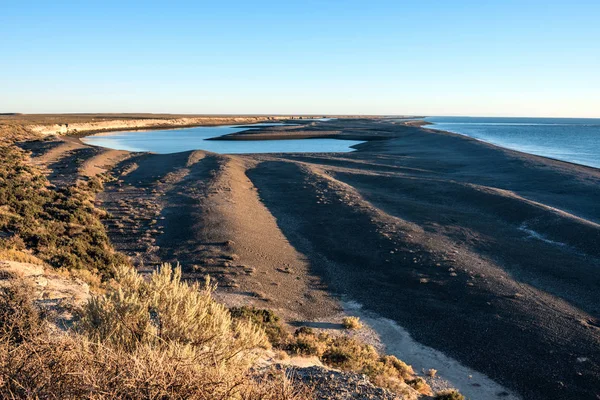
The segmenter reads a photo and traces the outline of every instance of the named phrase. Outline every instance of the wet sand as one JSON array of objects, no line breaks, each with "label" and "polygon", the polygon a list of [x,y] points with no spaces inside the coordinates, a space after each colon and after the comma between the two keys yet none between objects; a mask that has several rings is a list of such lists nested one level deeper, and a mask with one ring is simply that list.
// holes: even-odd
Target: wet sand
[{"label": "wet sand", "polygon": [[227,140],[325,137],[366,140],[356,152],[339,154],[221,155],[199,151],[165,155],[124,154],[79,144],[29,144],[55,184],[64,185],[107,169],[116,177],[98,197],[98,204],[113,215],[105,224],[116,247],[132,256],[143,270],[161,261],[179,261],[191,280],[210,274],[220,283],[219,296],[231,304],[248,304],[275,309],[293,324],[335,317],[343,310],[339,297],[362,304],[364,310],[393,321],[408,331],[414,340],[440,351],[520,394],[525,399],[596,399],[600,389],[600,224],[600,171],[510,151],[461,136],[384,120],[341,119],[323,122],[301,122],[301,126],[268,128],[230,135]]}]

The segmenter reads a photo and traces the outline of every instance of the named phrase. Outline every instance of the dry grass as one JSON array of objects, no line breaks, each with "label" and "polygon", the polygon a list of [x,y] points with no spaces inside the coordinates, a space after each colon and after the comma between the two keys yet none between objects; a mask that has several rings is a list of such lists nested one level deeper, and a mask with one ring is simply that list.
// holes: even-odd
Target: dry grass
[{"label": "dry grass", "polygon": [[92,292],[97,294],[104,293],[106,288],[102,281],[101,276],[92,272],[88,270],[82,269],[72,269],[60,268],[56,270],[57,274],[62,276],[68,279],[77,279],[82,281],[86,283],[89,287]]},{"label": "dry grass", "polygon": [[0,287],[0,344],[13,345],[18,345],[36,336],[41,332],[42,326],[42,321],[38,311],[33,302],[34,295],[33,294],[34,290],[32,286],[24,281],[18,281],[14,284]]},{"label": "dry grass", "polygon": [[213,287],[208,283],[202,287],[181,282],[181,271],[165,265],[146,282],[130,267],[117,268],[115,284],[105,295],[96,297],[84,308],[79,329],[62,334],[49,334],[27,288],[14,286],[0,293],[0,398],[91,399],[184,399],[297,400],[311,398],[311,392],[304,386],[290,383],[283,374],[272,372],[255,373],[249,368],[267,343],[264,332],[247,321],[233,320],[228,310],[211,299]]},{"label": "dry grass", "polygon": [[40,265],[46,264],[43,261],[24,250],[19,250],[12,248],[5,248],[0,250],[0,260],[12,261]]}]

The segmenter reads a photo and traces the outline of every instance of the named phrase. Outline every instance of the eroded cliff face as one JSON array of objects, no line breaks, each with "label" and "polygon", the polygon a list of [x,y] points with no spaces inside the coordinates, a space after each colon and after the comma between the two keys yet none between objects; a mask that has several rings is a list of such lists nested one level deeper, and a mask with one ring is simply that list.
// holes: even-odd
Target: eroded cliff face
[{"label": "eroded cliff face", "polygon": [[205,117],[160,118],[128,119],[101,120],[97,121],[65,123],[57,124],[34,124],[27,126],[31,131],[37,134],[46,135],[59,135],[103,131],[126,130],[147,128],[178,127],[210,125],[244,124],[295,119],[309,118],[308,117],[290,116],[245,116],[219,117],[207,116]]}]

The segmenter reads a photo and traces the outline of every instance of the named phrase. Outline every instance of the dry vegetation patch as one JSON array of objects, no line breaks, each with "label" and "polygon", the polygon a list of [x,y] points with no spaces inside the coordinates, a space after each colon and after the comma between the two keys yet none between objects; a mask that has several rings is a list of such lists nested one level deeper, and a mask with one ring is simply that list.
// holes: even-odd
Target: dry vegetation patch
[{"label": "dry vegetation patch", "polygon": [[268,342],[262,330],[246,320],[234,320],[227,309],[212,299],[213,286],[208,283],[202,287],[181,282],[181,271],[165,265],[146,282],[131,267],[119,267],[116,272],[114,285],[105,295],[95,297],[84,307],[78,328],[63,334],[52,334],[47,328],[32,300],[30,289],[18,285],[2,288],[0,294],[0,398],[115,399],[255,399],[290,400],[311,398],[311,391],[304,386],[290,383],[284,374],[275,372],[252,372],[251,366]]},{"label": "dry vegetation patch", "polygon": [[350,316],[348,317],[344,317],[342,323],[345,329],[354,330],[358,330],[362,328],[363,326],[361,322],[360,321],[359,317]]},{"label": "dry vegetation patch", "polygon": [[400,394],[406,394],[414,390],[422,394],[431,395],[431,389],[424,379],[418,377],[410,366],[393,356],[380,354],[375,348],[347,335],[333,335],[322,332],[317,332],[311,328],[301,327],[292,334],[285,329],[279,319],[271,311],[247,307],[237,307],[231,309],[233,317],[243,319],[249,319],[263,328],[276,349],[282,350],[293,356],[316,356],[326,365],[344,371],[351,371],[366,375],[374,384],[394,391]]}]

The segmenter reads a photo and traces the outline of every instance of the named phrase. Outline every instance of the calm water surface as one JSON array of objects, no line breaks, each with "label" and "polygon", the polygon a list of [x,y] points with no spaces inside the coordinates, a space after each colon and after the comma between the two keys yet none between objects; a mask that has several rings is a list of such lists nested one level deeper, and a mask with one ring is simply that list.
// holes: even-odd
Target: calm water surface
[{"label": "calm water surface", "polygon": [[425,120],[434,123],[427,128],[443,130],[468,136],[507,148],[519,151],[598,168],[600,168],[600,119],[542,118],[494,118],[472,117],[430,117]]},{"label": "calm water surface", "polygon": [[207,139],[238,132],[261,126],[272,126],[285,125],[278,123],[262,124],[187,128],[175,129],[106,133],[89,136],[82,138],[83,143],[91,145],[120,150],[166,154],[194,150],[204,150],[224,154],[277,153],[308,152],[312,153],[325,152],[349,152],[355,149],[351,147],[364,142],[360,141],[331,139],[301,139],[279,140],[229,141],[216,141]]}]

